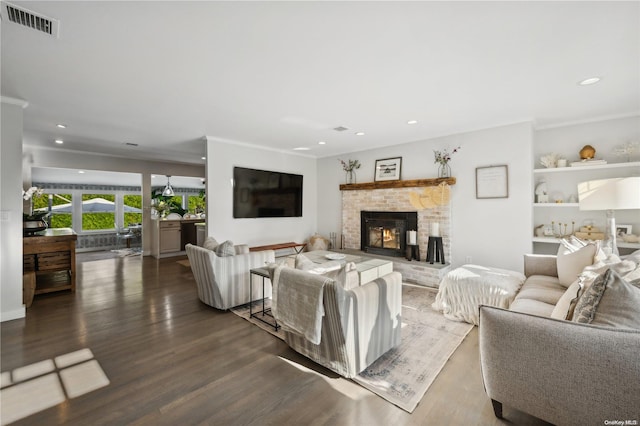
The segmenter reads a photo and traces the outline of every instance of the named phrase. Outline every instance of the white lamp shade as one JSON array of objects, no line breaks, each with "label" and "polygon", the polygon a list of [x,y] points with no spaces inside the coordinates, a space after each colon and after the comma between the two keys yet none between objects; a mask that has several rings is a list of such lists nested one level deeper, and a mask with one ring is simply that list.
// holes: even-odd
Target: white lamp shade
[{"label": "white lamp shade", "polygon": [[627,177],[623,178],[617,178],[597,180],[583,182],[578,184],[579,205],[579,210],[611,210],[640,209],[640,177]]}]

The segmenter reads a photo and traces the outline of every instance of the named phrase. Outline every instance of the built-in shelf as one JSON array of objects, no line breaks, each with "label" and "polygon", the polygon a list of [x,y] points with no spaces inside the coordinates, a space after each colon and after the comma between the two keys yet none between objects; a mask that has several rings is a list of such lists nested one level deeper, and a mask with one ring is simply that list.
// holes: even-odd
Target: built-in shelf
[{"label": "built-in shelf", "polygon": [[384,181],[349,184],[341,184],[339,187],[341,191],[350,190],[368,190],[377,189],[400,188],[415,187],[436,186],[446,182],[449,185],[455,185],[457,178],[451,177],[449,178],[435,178],[429,179],[407,180]]},{"label": "built-in shelf", "polygon": [[579,203],[533,203],[534,207],[570,207],[575,208],[579,207]]},{"label": "built-in shelf", "polygon": [[542,168],[532,170],[534,174],[543,173],[561,173],[576,172],[594,170],[612,169],[619,168],[625,168],[640,167],[640,162],[627,162],[623,163],[614,163],[598,165],[571,167]]},{"label": "built-in shelf", "polygon": [[[557,244],[561,242],[560,238],[548,237],[533,237],[533,242]],[[622,248],[640,249],[640,243],[632,243],[617,241],[616,242],[617,247]]]}]

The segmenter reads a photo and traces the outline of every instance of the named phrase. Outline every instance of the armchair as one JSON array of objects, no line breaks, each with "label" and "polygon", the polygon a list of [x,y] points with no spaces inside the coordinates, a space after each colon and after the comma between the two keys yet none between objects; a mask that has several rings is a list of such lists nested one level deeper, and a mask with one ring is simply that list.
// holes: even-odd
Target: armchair
[{"label": "armchair", "polygon": [[[322,317],[319,344],[315,344],[303,335],[292,331],[288,331],[276,314],[279,324],[283,325],[286,344],[299,353],[347,378],[354,377],[389,350],[400,343],[401,335],[402,275],[395,271],[366,284],[345,290],[340,283],[327,277],[296,269],[283,267],[274,282],[276,288],[283,280],[304,281],[309,285],[324,286],[322,301],[324,313]],[[277,298],[287,297],[290,292],[278,292]]]},{"label": "armchair", "polygon": [[[243,245],[235,246],[236,255],[221,257],[217,255],[211,250],[190,244],[186,244],[185,249],[196,281],[199,299],[204,303],[215,308],[225,310],[252,301],[251,294],[250,269],[262,267],[275,261],[275,252],[271,250],[249,252],[248,247]],[[266,283],[264,297],[271,297],[271,283]],[[256,292],[253,300],[260,299],[263,294]]]}]

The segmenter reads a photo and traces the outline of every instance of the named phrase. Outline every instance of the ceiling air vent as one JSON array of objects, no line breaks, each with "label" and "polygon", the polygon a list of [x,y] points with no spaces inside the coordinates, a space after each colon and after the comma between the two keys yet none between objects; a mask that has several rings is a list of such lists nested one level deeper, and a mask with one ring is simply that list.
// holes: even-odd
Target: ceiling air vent
[{"label": "ceiling air vent", "polygon": [[126,142],[123,144],[127,146],[136,147],[140,145],[136,143]]},{"label": "ceiling air vent", "polygon": [[337,126],[339,127],[335,127],[333,130],[340,132],[348,130],[348,128],[343,126]]},{"label": "ceiling air vent", "polygon": [[29,10],[9,3],[3,2],[3,7],[6,12],[6,15],[9,21],[47,34],[57,38],[58,36],[59,21],[34,12]]}]

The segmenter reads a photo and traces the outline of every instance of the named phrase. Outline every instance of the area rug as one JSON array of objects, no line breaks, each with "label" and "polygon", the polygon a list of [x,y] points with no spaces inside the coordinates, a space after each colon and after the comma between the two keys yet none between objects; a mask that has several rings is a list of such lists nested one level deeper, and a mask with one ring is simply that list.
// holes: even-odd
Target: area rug
[{"label": "area rug", "polygon": [[183,259],[185,260],[180,260],[175,262],[185,267],[190,268],[190,263],[188,259]]},{"label": "area rug", "polygon": [[[449,320],[431,307],[436,295],[436,291],[422,287],[405,284],[403,288],[402,329],[402,341],[399,346],[389,351],[352,380],[411,414],[428,389],[453,353],[472,329],[474,325]],[[275,331],[274,328],[253,318],[249,319],[249,307],[245,305],[231,310],[236,314],[284,341],[284,335],[281,330]],[[266,300],[268,307],[270,301]]]},{"label": "area rug", "polygon": [[142,251],[139,249],[125,248],[127,249],[111,250],[111,252],[116,253],[119,257],[123,257],[138,256],[142,254]]}]

